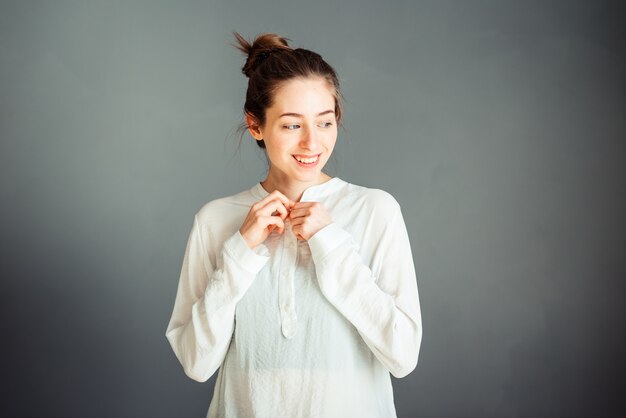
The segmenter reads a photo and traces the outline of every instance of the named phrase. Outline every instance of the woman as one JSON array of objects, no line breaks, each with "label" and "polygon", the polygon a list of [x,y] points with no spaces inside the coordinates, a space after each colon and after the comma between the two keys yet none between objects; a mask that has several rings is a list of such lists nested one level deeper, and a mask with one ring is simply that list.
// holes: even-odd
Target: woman
[{"label": "woman", "polygon": [[259,146],[264,148],[270,164],[266,179],[241,193],[208,202],[196,213],[186,249],[174,309],[165,335],[189,378],[204,383],[220,368],[207,417],[396,417],[390,375],[403,378],[416,367],[422,334],[421,318],[415,272],[409,240],[399,204],[389,193],[348,183],[321,171],[333,152],[341,113],[339,82],[334,70],[316,52],[288,47],[288,39],[272,34],[262,34],[251,44],[235,32],[239,49],[248,55],[242,72],[249,78],[245,107],[246,127]]}]

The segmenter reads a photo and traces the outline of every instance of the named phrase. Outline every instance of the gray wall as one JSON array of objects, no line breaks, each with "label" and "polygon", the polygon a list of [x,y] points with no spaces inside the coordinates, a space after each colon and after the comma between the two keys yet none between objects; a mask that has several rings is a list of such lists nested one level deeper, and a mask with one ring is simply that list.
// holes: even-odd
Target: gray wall
[{"label": "gray wall", "polygon": [[249,37],[265,30],[291,37],[293,44],[318,51],[339,71],[346,98],[345,131],[341,131],[330,173],[353,183],[389,190],[402,205],[414,254],[424,319],[424,339],[419,363],[412,375],[393,381],[399,417],[494,417],[617,416],[617,397],[624,372],[624,328],[626,129],[625,5],[617,1],[413,1],[395,2],[311,1],[297,5],[290,1],[254,2],[150,1],[1,1],[0,5],[0,161],[3,353],[10,386],[7,416],[122,417],[202,417],[207,411],[215,378],[203,385],[186,378],[163,335],[172,309],[185,244],[194,213],[204,202],[248,188],[265,177],[265,161],[248,135],[239,149],[235,128],[240,123],[246,80],[240,71],[244,58],[231,46],[233,29]]}]

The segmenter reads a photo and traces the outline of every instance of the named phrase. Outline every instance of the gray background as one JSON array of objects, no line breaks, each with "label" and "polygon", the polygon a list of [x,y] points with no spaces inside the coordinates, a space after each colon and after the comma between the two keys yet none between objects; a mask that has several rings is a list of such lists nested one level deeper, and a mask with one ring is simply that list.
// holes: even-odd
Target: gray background
[{"label": "gray background", "polygon": [[406,378],[393,380],[399,417],[500,417],[617,416],[625,410],[616,400],[623,391],[625,240],[626,108],[625,5],[617,1],[517,1],[291,2],[123,1],[2,1],[0,7],[0,158],[3,375],[9,400],[2,416],[127,417],[202,417],[208,409],[215,377],[203,385],[186,378],[163,335],[172,310],[185,245],[195,211],[205,202],[249,188],[265,175],[265,159],[247,134],[239,151],[235,129],[241,121],[246,80],[240,72],[244,57],[231,46],[233,29],[248,37],[271,30],[293,39],[292,45],[319,51],[338,70],[346,98],[345,131],[341,131],[329,173],[354,183],[388,190],[400,202],[410,235],[422,305],[424,336],[418,368]]}]

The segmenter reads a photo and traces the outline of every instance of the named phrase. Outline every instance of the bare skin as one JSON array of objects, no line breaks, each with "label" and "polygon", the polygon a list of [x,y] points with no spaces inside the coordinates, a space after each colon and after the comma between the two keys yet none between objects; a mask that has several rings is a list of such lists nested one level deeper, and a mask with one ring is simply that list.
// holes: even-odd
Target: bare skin
[{"label": "bare skin", "polygon": [[289,216],[291,223],[291,229],[298,239],[307,241],[317,232],[332,222],[330,215],[321,202],[297,202],[292,210],[290,211]]},{"label": "bare skin", "polygon": [[[299,202],[306,188],[329,181],[331,177],[321,171],[332,153],[337,137],[336,117],[334,112],[335,102],[333,91],[324,79],[314,78],[297,78],[286,82],[276,91],[272,106],[267,109],[265,123],[261,126],[252,115],[246,114],[248,129],[255,140],[264,140],[266,154],[271,163],[267,178],[261,184],[270,194],[252,206],[240,230],[241,234],[252,249],[265,241],[272,231],[276,230],[280,234],[284,233],[286,219],[289,218],[292,231],[299,240],[308,240],[318,231],[332,222],[330,215],[321,202]],[[305,159],[310,166],[298,162],[297,159]]]},{"label": "bare skin", "polygon": [[293,202],[280,192],[276,190],[263,199],[253,204],[239,231],[251,249],[264,242],[275,228],[280,235],[284,232],[285,220],[289,218],[291,225],[291,229],[297,239],[307,241],[317,232],[332,222],[332,218],[321,202]]},{"label": "bare skin", "polygon": [[284,221],[289,214],[289,210],[295,205],[295,202],[291,201],[283,194],[277,190],[275,190],[263,199],[252,205],[247,216],[239,230],[248,245],[252,249],[264,242],[272,231],[276,228],[281,235],[284,231]]}]

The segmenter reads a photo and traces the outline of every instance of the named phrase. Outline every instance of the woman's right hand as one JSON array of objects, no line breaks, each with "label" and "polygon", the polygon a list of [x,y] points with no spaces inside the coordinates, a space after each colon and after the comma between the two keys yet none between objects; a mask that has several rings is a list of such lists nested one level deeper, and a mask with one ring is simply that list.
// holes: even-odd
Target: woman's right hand
[{"label": "woman's right hand", "polygon": [[275,228],[278,228],[278,233],[282,234],[284,231],[284,221],[295,202],[290,201],[286,196],[277,190],[275,190],[263,199],[253,204],[239,231],[251,249],[253,249],[264,241]]}]

